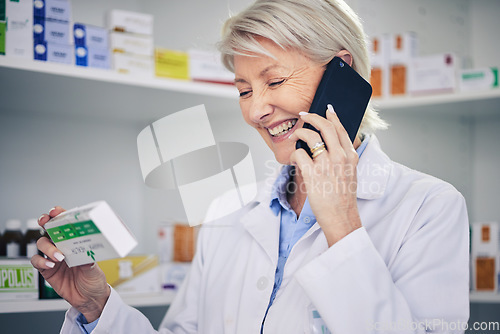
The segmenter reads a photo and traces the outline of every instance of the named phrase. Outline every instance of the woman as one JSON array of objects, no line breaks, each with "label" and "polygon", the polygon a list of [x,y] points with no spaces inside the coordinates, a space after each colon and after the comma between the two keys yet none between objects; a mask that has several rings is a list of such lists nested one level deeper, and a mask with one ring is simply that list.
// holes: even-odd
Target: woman
[{"label": "woman", "polygon": [[[367,110],[357,137],[353,144],[330,105],[325,119],[307,112],[326,65],[336,55],[367,79],[370,69],[364,33],[357,17],[344,2],[336,0],[262,0],[226,22],[220,47],[225,65],[235,72],[235,82],[240,95],[240,105],[245,121],[258,131],[283,167],[278,177],[270,183],[262,184],[255,200],[237,212],[215,222],[217,229],[206,223],[200,232],[197,251],[191,270],[161,326],[160,333],[325,333],[387,333],[462,332],[468,317],[468,223],[464,198],[449,184],[395,163],[383,153],[373,132],[386,125],[371,108]],[[108,287],[103,274],[97,266],[67,268],[56,248],[46,239],[39,239],[39,249],[49,256],[49,261],[37,255],[31,260],[58,293],[74,306],[67,313],[62,333],[85,333],[84,327],[95,328],[93,333],[145,333],[154,331],[146,318],[123,303],[115,291]],[[209,212],[214,212],[238,199],[228,195],[216,201]],[[295,144],[300,138],[315,152],[312,159],[303,149],[295,150]],[[63,210],[57,207],[39,219],[41,226]],[[308,122],[321,131],[321,135],[301,127]]]}]

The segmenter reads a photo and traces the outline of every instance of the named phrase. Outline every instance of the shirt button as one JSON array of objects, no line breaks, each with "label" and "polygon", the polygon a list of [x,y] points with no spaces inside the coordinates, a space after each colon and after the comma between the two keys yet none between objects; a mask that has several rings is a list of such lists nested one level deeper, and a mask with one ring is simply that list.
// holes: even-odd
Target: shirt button
[{"label": "shirt button", "polygon": [[310,223],[311,219],[310,217],[306,216],[304,219],[304,221],[306,224]]},{"label": "shirt button", "polygon": [[263,277],[259,278],[256,285],[259,290],[264,290],[267,286],[269,281],[267,277]]}]

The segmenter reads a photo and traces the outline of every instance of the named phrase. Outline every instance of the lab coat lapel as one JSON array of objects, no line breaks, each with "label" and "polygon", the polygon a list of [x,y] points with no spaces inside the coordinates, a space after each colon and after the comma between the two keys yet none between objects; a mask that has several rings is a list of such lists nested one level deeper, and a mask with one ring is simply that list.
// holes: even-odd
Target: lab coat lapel
[{"label": "lab coat lapel", "polygon": [[269,206],[269,200],[264,199],[241,219],[241,221],[244,227],[248,232],[262,248],[266,253],[274,265],[277,264],[278,257],[280,222],[280,217],[274,215]]}]

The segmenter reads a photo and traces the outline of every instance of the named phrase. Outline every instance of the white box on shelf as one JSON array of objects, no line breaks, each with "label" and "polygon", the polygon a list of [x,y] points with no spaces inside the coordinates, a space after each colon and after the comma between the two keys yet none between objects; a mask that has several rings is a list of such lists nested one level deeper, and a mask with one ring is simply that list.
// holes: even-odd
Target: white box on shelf
[{"label": "white box on shelf", "polygon": [[74,46],[70,45],[50,43],[48,42],[38,42],[34,44],[34,58],[35,60],[52,62],[68,64],[74,64]]},{"label": "white box on shelf", "polygon": [[456,88],[456,67],[457,59],[455,55],[451,53],[442,53],[444,54],[439,54],[413,58],[411,62],[410,61],[408,91],[413,95],[436,93],[453,92]]},{"label": "white box on shelf", "polygon": [[153,15],[135,12],[116,9],[112,9],[114,10],[109,11],[107,17],[107,23],[110,30],[116,31],[133,33],[147,35],[153,35]]},{"label": "white box on shelf", "polygon": [[65,256],[65,260],[68,266],[72,267],[125,256],[137,245],[137,241],[122,221],[107,203],[103,201],[99,201],[69,210],[64,212],[50,220],[45,226],[46,231],[56,246]]},{"label": "white box on shelf", "polygon": [[49,19],[64,21],[68,22],[71,21],[71,5],[70,1],[66,0],[33,0],[33,16],[38,17]]},{"label": "white box on shelf", "polygon": [[160,274],[161,284],[162,290],[170,290],[177,291],[181,285],[186,276],[189,271],[191,264],[190,262],[170,262],[160,264]]},{"label": "white box on shelf", "polygon": [[418,55],[418,41],[416,33],[412,32],[408,32],[404,33],[391,34],[389,45],[389,56],[390,78],[390,95],[406,95],[408,92],[408,73],[411,60]]},{"label": "white box on shelf", "polygon": [[137,76],[152,78],[154,75],[154,58],[152,57],[133,55],[134,54],[121,53],[112,53],[112,66],[114,70],[120,73],[129,74]]},{"label": "white box on shelf", "polygon": [[111,67],[110,50],[106,49],[82,46],[75,46],[75,64],[79,66],[97,68],[106,69],[110,69]]},{"label": "white box on shelf", "polygon": [[473,281],[473,290],[492,291],[497,292],[500,272],[500,224],[497,222],[491,222],[485,223],[477,222],[472,224],[471,260],[472,261]]},{"label": "white box on shelf", "polygon": [[153,37],[151,36],[134,34],[118,32],[110,32],[109,39],[110,49],[114,52],[119,52],[152,57],[154,54],[154,48]]},{"label": "white box on shelf", "polygon": [[65,21],[61,21],[41,18],[42,17],[34,17],[33,21],[33,36],[34,42],[42,42],[44,41],[52,43],[61,44],[71,45],[73,41],[69,22]]},{"label": "white box on shelf", "polygon": [[389,84],[390,76],[389,66],[390,34],[381,34],[373,37],[370,42],[370,46],[371,52],[370,56],[371,60],[371,80],[370,80],[373,90],[372,97],[385,97],[389,96]]},{"label": "white box on shelf", "polygon": [[196,81],[201,81],[221,83],[234,83],[234,73],[231,72],[224,67],[221,60],[221,56],[219,52],[203,51],[205,50],[188,49],[189,65],[189,78]]},{"label": "white box on shelf", "polygon": [[74,44],[78,46],[83,46],[93,48],[106,49],[109,47],[108,36],[108,30],[104,28],[86,24],[80,23],[74,23],[73,28]]},{"label": "white box on shelf", "polygon": [[19,2],[15,1],[6,1],[6,21],[5,44],[5,55],[11,57],[16,57],[29,59],[33,59],[33,7],[31,1],[21,0]]},{"label": "white box on shelf", "polygon": [[498,67],[492,67],[488,68],[484,68],[463,70],[459,71],[458,80],[458,86],[460,91],[473,91],[494,89],[499,88],[499,78]]}]

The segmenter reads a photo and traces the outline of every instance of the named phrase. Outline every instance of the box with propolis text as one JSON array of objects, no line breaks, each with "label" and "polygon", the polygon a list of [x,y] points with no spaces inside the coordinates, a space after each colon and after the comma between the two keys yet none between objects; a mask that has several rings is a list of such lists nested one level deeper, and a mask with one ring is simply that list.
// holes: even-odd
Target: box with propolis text
[{"label": "box with propolis text", "polygon": [[29,259],[10,259],[4,258],[0,260],[0,301],[5,300],[25,300],[38,299],[38,273],[35,268],[33,268]]},{"label": "box with propolis text", "polygon": [[117,258],[126,256],[138,243],[132,234],[122,221],[108,204],[102,201],[92,203],[66,211],[55,217],[45,224],[45,228],[48,234],[58,249],[64,254],[67,265],[71,267],[87,264],[99,261]]}]

